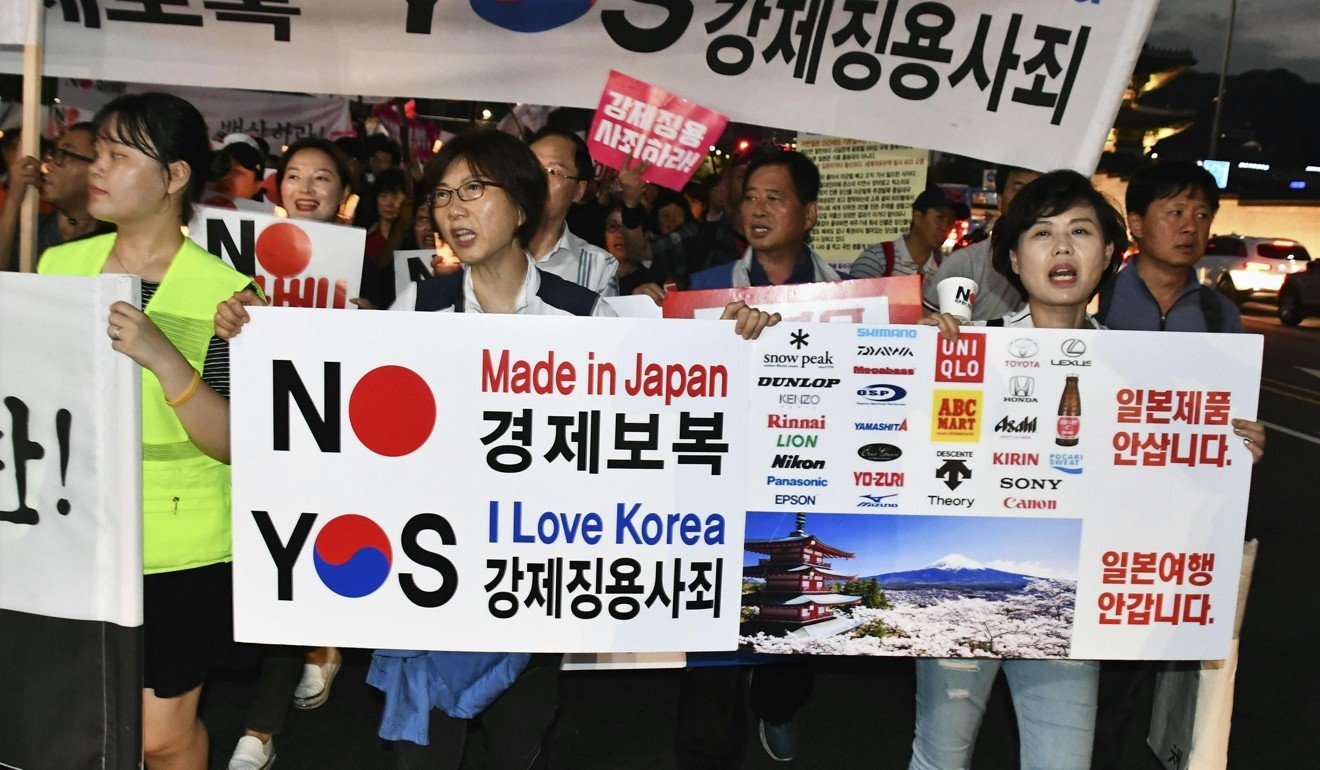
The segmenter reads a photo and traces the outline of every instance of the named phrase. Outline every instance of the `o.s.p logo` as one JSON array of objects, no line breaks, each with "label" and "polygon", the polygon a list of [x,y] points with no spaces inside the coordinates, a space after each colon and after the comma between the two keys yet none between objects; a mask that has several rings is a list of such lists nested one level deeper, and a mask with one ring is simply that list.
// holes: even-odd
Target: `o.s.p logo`
[{"label": "o.s.p logo", "polygon": [[316,538],[313,555],[316,572],[321,581],[334,593],[350,598],[359,598],[375,592],[388,578],[393,559],[392,549],[386,534],[376,523],[361,515],[347,514],[332,519],[324,526]]},{"label": "o.s.p logo", "polygon": [[542,32],[568,24],[586,14],[594,5],[595,0],[471,0],[471,7],[483,20],[510,31],[530,33]]}]

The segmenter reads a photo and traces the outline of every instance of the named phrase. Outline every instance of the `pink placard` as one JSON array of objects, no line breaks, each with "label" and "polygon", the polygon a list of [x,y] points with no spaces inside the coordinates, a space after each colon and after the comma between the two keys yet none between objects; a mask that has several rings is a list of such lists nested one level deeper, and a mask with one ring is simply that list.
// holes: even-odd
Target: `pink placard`
[{"label": "pink placard", "polygon": [[616,170],[629,158],[652,162],[652,167],[643,175],[646,181],[678,191],[688,182],[705,157],[709,146],[717,142],[729,119],[725,116],[660,88],[611,70],[587,139],[593,159]]}]

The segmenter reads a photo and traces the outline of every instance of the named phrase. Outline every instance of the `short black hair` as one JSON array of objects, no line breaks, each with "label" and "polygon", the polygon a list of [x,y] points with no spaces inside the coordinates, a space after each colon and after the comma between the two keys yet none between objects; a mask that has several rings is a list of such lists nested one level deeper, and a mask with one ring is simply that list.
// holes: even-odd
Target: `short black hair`
[{"label": "short black hair", "polygon": [[259,181],[264,178],[265,166],[265,157],[259,150],[244,142],[238,141],[225,146],[216,151],[213,156],[211,169],[212,179],[219,179],[231,171],[235,165],[252,170]]},{"label": "short black hair", "polygon": [[62,136],[74,131],[80,131],[88,133],[94,141],[97,130],[97,124],[92,121],[81,121],[68,126],[61,135]]},{"label": "short black hair", "polygon": [[762,167],[779,165],[786,167],[793,184],[796,195],[803,204],[817,201],[821,184],[821,178],[819,170],[813,161],[804,154],[791,150],[765,153],[754,158],[748,166],[744,180],[744,187],[755,172]]},{"label": "short black hair", "polygon": [[401,160],[401,148],[397,141],[384,134],[372,134],[367,138],[365,147],[367,159],[379,152],[385,152],[390,155],[392,164],[397,165]]},{"label": "short black hair", "polygon": [[1095,211],[1105,243],[1114,245],[1111,258],[1093,292],[1116,273],[1123,263],[1122,257],[1129,243],[1124,220],[1112,202],[1095,188],[1087,177],[1070,170],[1056,170],[1043,175],[1022,188],[995,224],[991,235],[992,265],[1026,298],[1027,293],[1020,276],[1011,267],[1011,252],[1016,250],[1022,235],[1042,218],[1056,216],[1076,206],[1089,206]]},{"label": "short black hair", "polygon": [[[541,221],[548,192],[547,175],[526,143],[501,131],[487,129],[461,135],[445,143],[435,158],[431,171],[436,185],[455,161],[465,160],[474,176],[499,184],[523,214],[524,222],[515,229],[515,238],[525,247],[529,244]],[[440,231],[432,209],[433,225]]]},{"label": "short black hair", "polygon": [[1034,170],[1019,166],[1007,165],[1000,165],[995,166],[995,180],[994,184],[998,199],[1002,200],[1009,178],[1013,173],[1020,172],[1036,173]]},{"label": "short black hair", "polygon": [[211,157],[209,134],[204,118],[192,104],[175,95],[159,92],[121,95],[103,106],[94,117],[98,136],[107,130],[111,119],[115,120],[114,135],[105,134],[110,140],[133,148],[155,160],[166,174],[171,163],[183,162],[190,168],[190,176],[182,197],[181,224],[187,224],[192,218],[193,206],[202,196]]},{"label": "short black hair", "polygon": [[576,177],[581,181],[591,182],[595,177],[595,165],[586,141],[576,133],[562,128],[547,126],[536,132],[528,143],[529,146],[542,139],[554,137],[561,137],[571,142],[574,148],[574,164],[576,168]]},{"label": "short black hair", "polygon": [[372,199],[382,194],[392,192],[402,193],[406,197],[410,197],[411,189],[403,170],[391,167],[383,170],[375,178],[372,188]]},{"label": "short black hair", "polygon": [[334,140],[333,144],[337,147],[351,160],[364,164],[368,156],[365,144],[355,136],[344,136]]},{"label": "short black hair", "polygon": [[1169,161],[1152,164],[1137,172],[1130,181],[1125,196],[1126,212],[1144,216],[1153,201],[1176,196],[1182,193],[1200,191],[1206,199],[1213,213],[1218,211],[1219,203],[1219,188],[1211,173],[1192,161]]},{"label": "short black hair", "polygon": [[321,137],[304,137],[289,145],[281,157],[276,169],[277,186],[282,184],[288,165],[296,154],[304,150],[318,150],[329,156],[340,179],[340,186],[352,188],[354,181],[351,177],[350,164],[348,157],[339,145]]}]

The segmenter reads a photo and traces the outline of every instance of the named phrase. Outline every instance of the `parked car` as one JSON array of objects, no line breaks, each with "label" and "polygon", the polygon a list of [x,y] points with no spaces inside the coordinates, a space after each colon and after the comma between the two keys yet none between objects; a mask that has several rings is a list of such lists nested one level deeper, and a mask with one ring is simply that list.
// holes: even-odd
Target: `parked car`
[{"label": "parked car", "polygon": [[1287,276],[1306,269],[1311,257],[1303,245],[1290,239],[1242,236],[1234,234],[1212,237],[1209,241],[1206,254],[1196,265],[1197,275],[1202,284],[1213,287],[1239,304],[1253,298],[1276,298]]},{"label": "parked car", "polygon": [[1320,259],[1308,262],[1306,270],[1287,275],[1278,294],[1278,316],[1285,325],[1297,326],[1305,317],[1320,315]]}]

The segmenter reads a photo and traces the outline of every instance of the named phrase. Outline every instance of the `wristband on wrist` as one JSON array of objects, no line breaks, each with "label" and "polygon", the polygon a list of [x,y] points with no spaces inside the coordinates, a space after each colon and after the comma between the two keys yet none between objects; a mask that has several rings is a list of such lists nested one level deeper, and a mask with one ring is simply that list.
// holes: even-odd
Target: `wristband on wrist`
[{"label": "wristband on wrist", "polygon": [[168,406],[177,407],[185,403],[195,394],[199,387],[202,379],[200,374],[195,369],[190,383],[186,390],[178,397],[174,399],[165,398]]},{"label": "wristband on wrist", "polygon": [[637,206],[624,206],[621,211],[621,217],[623,226],[628,229],[633,229],[641,227],[644,221],[645,211],[643,207],[639,205]]}]

